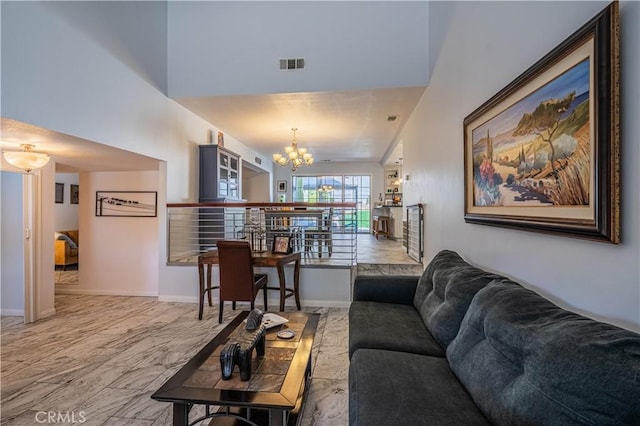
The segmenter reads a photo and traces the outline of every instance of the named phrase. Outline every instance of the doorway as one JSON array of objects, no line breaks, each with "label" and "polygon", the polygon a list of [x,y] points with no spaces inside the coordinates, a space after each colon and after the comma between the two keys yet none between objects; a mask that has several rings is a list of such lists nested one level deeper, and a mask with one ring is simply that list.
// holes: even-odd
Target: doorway
[{"label": "doorway", "polygon": [[75,287],[79,285],[79,247],[80,243],[79,238],[79,173],[55,173],[55,184],[56,192],[54,208],[54,252],[55,286],[56,290]]},{"label": "doorway", "polygon": [[242,163],[241,177],[242,185],[242,199],[243,199],[249,202],[269,202],[271,196],[270,192],[271,188],[269,176],[269,172],[243,160]]}]

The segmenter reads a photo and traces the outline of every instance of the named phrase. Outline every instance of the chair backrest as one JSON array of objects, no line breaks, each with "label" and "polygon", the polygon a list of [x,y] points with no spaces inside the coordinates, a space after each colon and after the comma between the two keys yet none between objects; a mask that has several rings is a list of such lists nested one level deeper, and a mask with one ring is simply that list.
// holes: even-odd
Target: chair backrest
[{"label": "chair backrest", "polygon": [[232,241],[222,240],[217,242],[219,262],[220,282],[220,299],[228,301],[250,301],[254,300],[256,294],[252,261],[251,249],[248,241]]},{"label": "chair backrest", "polygon": [[333,212],[333,208],[332,207],[327,210],[326,209],[323,213],[321,224],[321,230],[326,231],[331,231],[332,229]]}]

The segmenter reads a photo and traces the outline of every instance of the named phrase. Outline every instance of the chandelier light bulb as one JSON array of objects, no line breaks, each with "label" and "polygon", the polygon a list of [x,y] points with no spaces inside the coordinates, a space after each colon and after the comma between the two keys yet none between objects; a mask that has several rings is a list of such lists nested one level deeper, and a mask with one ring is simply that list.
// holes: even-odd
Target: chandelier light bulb
[{"label": "chandelier light bulb", "polygon": [[299,148],[296,139],[296,134],[297,128],[292,128],[293,134],[293,139],[290,146],[284,148],[285,155],[278,153],[272,155],[274,163],[282,166],[290,165],[292,171],[295,171],[299,166],[304,165],[310,166],[313,162],[313,157],[311,153],[309,153],[307,148]]}]

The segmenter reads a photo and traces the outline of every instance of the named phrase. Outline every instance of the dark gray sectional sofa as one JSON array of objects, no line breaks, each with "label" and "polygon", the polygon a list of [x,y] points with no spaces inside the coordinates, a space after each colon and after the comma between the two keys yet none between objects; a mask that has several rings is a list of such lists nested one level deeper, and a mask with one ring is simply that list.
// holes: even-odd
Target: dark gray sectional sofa
[{"label": "dark gray sectional sofa", "polygon": [[502,276],[484,271],[469,264],[453,251],[442,251],[433,258],[421,277],[393,276],[374,277],[362,276],[356,278],[353,301],[349,313],[349,408],[351,425],[560,425],[640,425],[640,335],[611,325],[595,321],[560,308],[541,296]]}]

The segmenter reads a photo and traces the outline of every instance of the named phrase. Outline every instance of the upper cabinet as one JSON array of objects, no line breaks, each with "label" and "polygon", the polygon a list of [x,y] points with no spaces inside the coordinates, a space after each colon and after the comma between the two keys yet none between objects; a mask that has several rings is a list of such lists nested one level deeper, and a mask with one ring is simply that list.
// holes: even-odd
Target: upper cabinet
[{"label": "upper cabinet", "polygon": [[402,192],[402,183],[401,174],[402,172],[400,168],[389,168],[385,170],[385,192],[388,193],[398,192]]},{"label": "upper cabinet", "polygon": [[397,206],[402,205],[402,171],[400,167],[396,168],[389,168],[385,169],[385,186],[384,205]]},{"label": "upper cabinet", "polygon": [[229,199],[239,199],[240,195],[239,191],[240,185],[240,156],[217,145],[200,145],[199,148],[199,202],[210,202],[223,201]]}]

